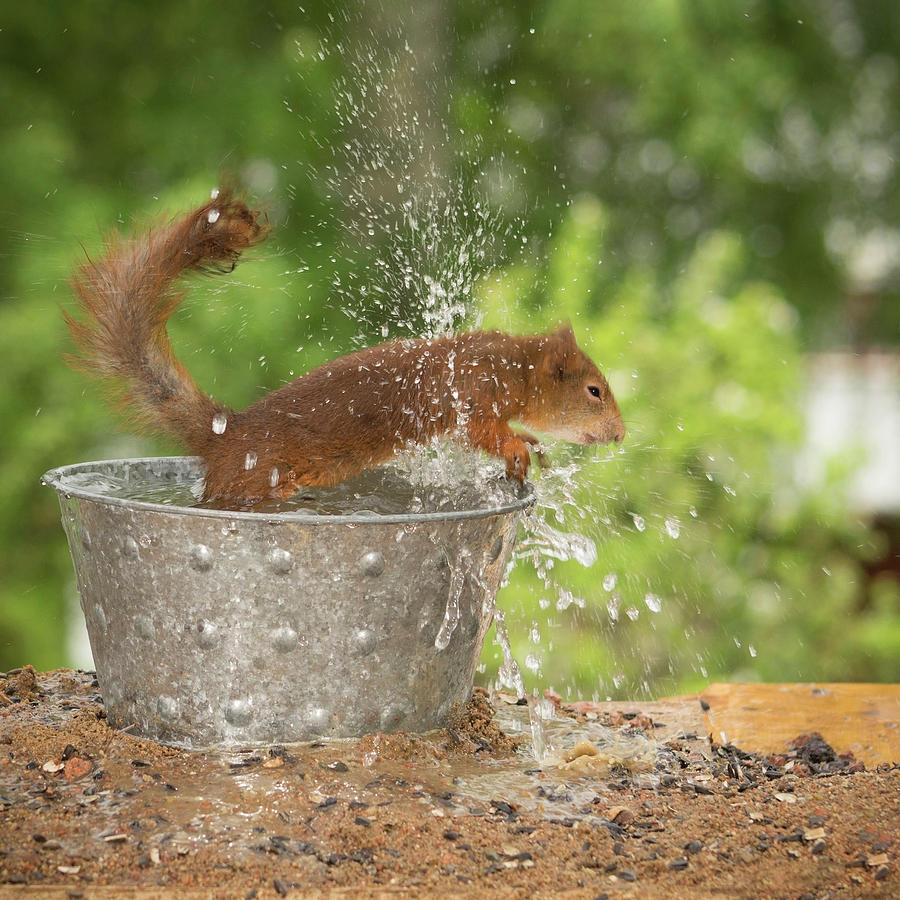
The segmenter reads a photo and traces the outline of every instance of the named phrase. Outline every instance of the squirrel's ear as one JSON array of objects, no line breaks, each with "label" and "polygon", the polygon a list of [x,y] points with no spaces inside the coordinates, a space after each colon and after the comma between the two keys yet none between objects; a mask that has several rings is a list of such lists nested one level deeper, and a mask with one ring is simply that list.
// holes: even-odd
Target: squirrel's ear
[{"label": "squirrel's ear", "polygon": [[566,322],[559,327],[555,334],[559,339],[561,343],[567,350],[571,351],[577,349],[577,344],[573,329],[570,323]]},{"label": "squirrel's ear", "polygon": [[550,376],[562,378],[568,366],[568,361],[577,351],[577,345],[573,330],[570,325],[566,324],[547,336],[543,364],[544,371]]}]

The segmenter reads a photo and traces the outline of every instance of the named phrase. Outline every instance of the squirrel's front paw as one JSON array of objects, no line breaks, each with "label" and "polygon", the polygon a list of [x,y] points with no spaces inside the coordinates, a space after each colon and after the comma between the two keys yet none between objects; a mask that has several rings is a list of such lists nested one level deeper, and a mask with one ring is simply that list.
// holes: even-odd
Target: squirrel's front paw
[{"label": "squirrel's front paw", "polygon": [[503,455],[506,465],[506,473],[508,478],[514,478],[524,483],[530,464],[530,454],[526,443],[520,438],[516,437],[508,440],[503,446]]}]

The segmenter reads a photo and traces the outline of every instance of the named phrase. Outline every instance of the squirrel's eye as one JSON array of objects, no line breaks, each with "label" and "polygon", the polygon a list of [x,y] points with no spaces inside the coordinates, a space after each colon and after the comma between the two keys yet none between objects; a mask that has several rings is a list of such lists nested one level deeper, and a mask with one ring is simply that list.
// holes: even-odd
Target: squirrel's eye
[{"label": "squirrel's eye", "polygon": [[593,397],[598,398],[601,396],[601,392],[599,388],[595,385],[589,385],[587,389],[588,391]]}]

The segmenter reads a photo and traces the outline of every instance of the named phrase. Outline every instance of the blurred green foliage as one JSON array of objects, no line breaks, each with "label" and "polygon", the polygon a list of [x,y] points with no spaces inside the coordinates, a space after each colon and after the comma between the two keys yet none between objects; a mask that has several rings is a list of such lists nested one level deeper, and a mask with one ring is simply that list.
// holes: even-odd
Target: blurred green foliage
[{"label": "blurred green foliage", "polygon": [[[61,364],[69,346],[59,311],[71,304],[65,279],[111,228],[129,229],[197,202],[224,176],[238,178],[267,211],[276,235],[229,279],[197,283],[169,330],[179,354],[203,387],[238,408],[320,361],[382,337],[431,328],[435,284],[470,310],[454,321],[489,325],[531,332],[569,318],[581,340],[610,373],[630,430],[624,452],[599,461],[580,449],[553,448],[555,469],[536,477],[563,524],[596,540],[601,558],[593,567],[520,563],[501,598],[519,658],[541,665],[541,682],[581,695],[677,691],[709,678],[897,680],[900,637],[895,585],[865,597],[861,564],[877,550],[869,529],[846,509],[839,478],[818,490],[800,489],[793,478],[806,348],[899,341],[896,145],[900,130],[899,11],[890,0],[858,6],[808,0],[650,0],[641,4],[602,4],[585,0],[423,3],[413,13],[396,2],[219,4],[39,2],[6,8],[0,38],[0,353],[3,368],[0,545],[0,665],[63,665],[72,576],[54,495],[37,483],[42,471],[68,462],[175,450],[164,442],[129,436],[94,385]],[[566,483],[567,459],[584,465],[573,486]]]},{"label": "blurred green foliage", "polygon": [[[603,460],[577,449],[569,452],[579,463],[573,490],[565,471],[565,450],[554,453],[564,472],[542,472],[538,485],[542,515],[557,529],[586,535],[598,546],[599,560],[588,569],[571,560],[549,565],[544,554],[520,560],[504,602],[515,658],[530,661],[537,678],[525,673],[529,688],[549,683],[566,696],[591,691],[597,696],[674,693],[713,679],[860,680],[897,677],[897,606],[861,612],[861,560],[876,549],[864,524],[848,515],[838,483],[815,493],[794,484],[792,450],[800,437],[803,362],[795,313],[771,284],[753,280],[750,256],[738,235],[720,231],[706,233],[675,280],[663,286],[652,268],[635,264],[627,277],[608,289],[602,308],[597,309],[583,275],[603,245],[604,213],[597,200],[583,197],[573,202],[548,262],[547,304],[538,317],[549,323],[562,312],[608,371],[630,428],[625,447]],[[534,311],[520,312],[515,286],[500,279],[485,294],[489,323],[512,322],[518,329],[535,320]],[[515,280],[537,278],[517,270]],[[879,648],[871,640],[877,632],[884,636]]]}]

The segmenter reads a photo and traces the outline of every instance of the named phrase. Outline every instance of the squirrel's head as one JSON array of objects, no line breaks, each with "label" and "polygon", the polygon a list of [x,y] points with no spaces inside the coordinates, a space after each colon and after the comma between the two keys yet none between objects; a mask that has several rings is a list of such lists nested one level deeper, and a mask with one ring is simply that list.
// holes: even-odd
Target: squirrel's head
[{"label": "squirrel's head", "polygon": [[578,346],[571,327],[565,326],[541,339],[541,351],[536,373],[537,389],[527,411],[522,417],[523,423],[554,437],[580,444],[620,442],[624,439],[625,430],[620,411],[607,381],[598,368]]}]

